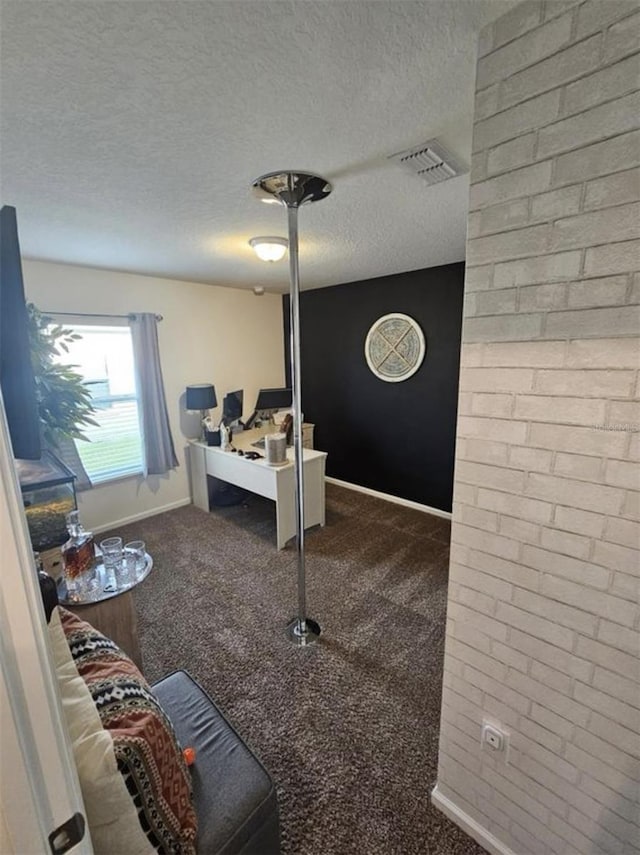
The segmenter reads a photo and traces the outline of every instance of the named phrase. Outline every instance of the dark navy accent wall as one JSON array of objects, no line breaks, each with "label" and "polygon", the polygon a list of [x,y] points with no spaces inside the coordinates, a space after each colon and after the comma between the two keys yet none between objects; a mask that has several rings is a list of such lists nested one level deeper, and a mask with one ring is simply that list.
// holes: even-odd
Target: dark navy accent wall
[{"label": "dark navy accent wall", "polygon": [[[326,475],[450,512],[451,508],[464,274],[464,263],[459,263],[303,292],[300,301],[301,325],[302,407],[305,421],[315,423],[315,447],[328,452]],[[395,383],[380,381],[367,367],[363,345],[369,328],[379,317],[392,312],[406,313],[420,323],[428,348],[420,370],[406,381]],[[287,377],[289,381],[289,297],[283,299]]]}]

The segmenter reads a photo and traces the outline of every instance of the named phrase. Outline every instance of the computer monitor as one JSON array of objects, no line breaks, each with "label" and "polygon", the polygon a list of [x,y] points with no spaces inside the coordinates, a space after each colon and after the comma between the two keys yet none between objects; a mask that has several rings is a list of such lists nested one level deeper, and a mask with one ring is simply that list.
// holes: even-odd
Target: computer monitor
[{"label": "computer monitor", "polygon": [[242,417],[243,407],[243,390],[238,390],[225,395],[223,402],[223,418],[226,424],[230,424],[238,420]]},{"label": "computer monitor", "polygon": [[292,392],[291,388],[271,388],[259,390],[258,396],[255,407],[256,411],[269,410],[275,411],[288,408],[292,405]]},{"label": "computer monitor", "polygon": [[251,427],[257,420],[261,421],[267,419],[272,415],[279,410],[287,409],[292,406],[292,392],[291,388],[268,388],[259,390],[254,411],[246,426]]}]

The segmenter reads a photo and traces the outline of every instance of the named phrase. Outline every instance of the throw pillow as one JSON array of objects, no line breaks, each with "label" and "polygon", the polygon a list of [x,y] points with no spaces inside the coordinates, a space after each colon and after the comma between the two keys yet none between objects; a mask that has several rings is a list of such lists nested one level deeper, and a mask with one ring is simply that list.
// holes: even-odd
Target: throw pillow
[{"label": "throw pillow", "polygon": [[[146,838],[148,848],[169,855],[194,855],[197,825],[192,799],[190,775],[172,726],[146,682],[132,661],[111,641],[72,613],[60,608],[61,625],[76,669],[88,689],[103,728],[110,738],[113,753],[118,771],[137,813],[138,826]],[[118,851],[109,835],[105,852]]]},{"label": "throw pillow", "polygon": [[51,651],[57,675],[64,715],[71,742],[85,807],[87,821],[95,853],[99,855],[116,852],[129,853],[133,855],[150,855],[153,849],[139,823],[137,811],[118,768],[111,736],[102,726],[102,722],[86,684],[76,669],[61,623],[60,611],[57,606],[53,611],[48,627]]}]

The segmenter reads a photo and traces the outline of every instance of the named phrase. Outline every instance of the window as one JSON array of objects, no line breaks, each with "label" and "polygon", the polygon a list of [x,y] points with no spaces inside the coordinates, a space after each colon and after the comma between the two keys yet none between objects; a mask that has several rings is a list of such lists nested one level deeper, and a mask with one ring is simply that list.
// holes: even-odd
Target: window
[{"label": "window", "polygon": [[88,441],[76,440],[76,448],[93,484],[143,472],[143,456],[135,382],[131,333],[128,326],[106,326],[71,324],[64,324],[82,337],[70,345],[67,353],[59,357],[60,362],[74,365],[90,390],[95,410],[92,418],[98,423],[98,427],[88,426],[82,429]]}]

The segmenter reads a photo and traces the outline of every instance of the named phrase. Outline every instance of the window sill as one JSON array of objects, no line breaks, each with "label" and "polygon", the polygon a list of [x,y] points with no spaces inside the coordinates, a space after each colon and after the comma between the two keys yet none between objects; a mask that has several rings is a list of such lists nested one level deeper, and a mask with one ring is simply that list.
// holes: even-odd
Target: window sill
[{"label": "window sill", "polygon": [[101,479],[100,480],[92,481],[92,489],[101,487],[108,486],[135,478],[144,478],[144,472],[141,470],[135,472]]}]

